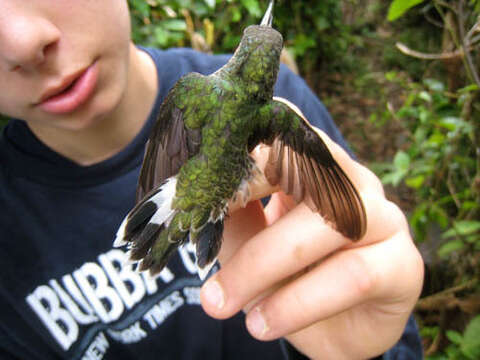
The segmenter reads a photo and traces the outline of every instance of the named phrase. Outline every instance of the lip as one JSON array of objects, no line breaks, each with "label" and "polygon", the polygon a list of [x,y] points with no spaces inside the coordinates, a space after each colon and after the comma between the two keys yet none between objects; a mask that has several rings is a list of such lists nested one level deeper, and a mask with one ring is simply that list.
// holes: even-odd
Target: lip
[{"label": "lip", "polygon": [[66,77],[58,84],[47,89],[41,97],[39,102],[37,104],[43,111],[54,114],[63,114],[72,112],[76,110],[90,98],[94,91],[98,78],[98,72],[99,72],[96,60],[93,64],[88,67]]}]

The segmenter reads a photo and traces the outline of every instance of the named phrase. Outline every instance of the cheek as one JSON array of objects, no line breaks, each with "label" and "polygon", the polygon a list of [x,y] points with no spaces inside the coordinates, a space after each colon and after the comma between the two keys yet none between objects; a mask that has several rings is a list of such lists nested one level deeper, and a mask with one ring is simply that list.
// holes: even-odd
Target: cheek
[{"label": "cheek", "polygon": [[65,12],[70,12],[72,16],[66,16],[61,20],[63,28],[74,28],[73,32],[90,39],[105,43],[107,46],[111,43],[128,41],[130,38],[130,19],[127,1],[123,0],[86,0],[80,1],[76,0],[74,5],[69,4],[72,2],[65,2],[76,10],[65,10]]},{"label": "cheek", "polygon": [[64,56],[66,60],[73,60],[68,58],[75,54],[81,54],[97,56],[115,54],[119,52],[125,51],[126,44],[130,41],[130,18],[128,8],[127,1],[123,0],[83,0],[69,1],[47,0],[56,2],[51,7],[49,16],[61,32],[61,39],[58,45],[60,56]]},{"label": "cheek", "polygon": [[28,114],[30,110],[29,96],[31,87],[27,86],[24,86],[16,80],[17,81],[9,80],[5,80],[0,74],[0,114],[10,117],[21,118]]},{"label": "cheek", "polygon": [[85,10],[90,16],[85,21],[75,20],[71,25],[65,24],[65,26],[72,26],[71,33],[72,37],[66,45],[68,52],[88,54],[89,58],[100,58],[102,65],[102,80],[116,82],[121,81],[128,69],[130,36],[130,18],[126,1],[110,0],[93,0],[91,1],[78,1],[81,3],[95,4],[94,8]]}]

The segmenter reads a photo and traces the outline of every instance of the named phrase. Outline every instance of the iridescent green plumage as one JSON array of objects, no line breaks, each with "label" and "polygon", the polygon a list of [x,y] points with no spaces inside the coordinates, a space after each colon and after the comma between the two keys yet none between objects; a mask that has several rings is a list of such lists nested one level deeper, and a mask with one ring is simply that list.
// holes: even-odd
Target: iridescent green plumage
[{"label": "iridescent green plumage", "polygon": [[159,116],[149,140],[137,191],[138,203],[122,225],[117,244],[130,243],[132,260],[143,260],[139,268],[159,272],[175,248],[189,239],[197,248],[197,265],[204,270],[215,260],[220,247],[224,216],[228,210],[228,202],[239,191],[248,189],[247,183],[251,178],[255,165],[248,153],[257,145],[262,142],[273,146],[265,173],[271,184],[280,184],[285,192],[292,194],[298,202],[304,200],[348,237],[358,239],[364,234],[366,220],[362,203],[353,185],[335,161],[319,136],[298,114],[285,104],[273,99],[273,91],[278,73],[283,40],[281,35],[269,26],[261,25],[247,27],[236,52],[227,64],[208,77],[193,72],[181,78],[169,93],[161,107]]}]

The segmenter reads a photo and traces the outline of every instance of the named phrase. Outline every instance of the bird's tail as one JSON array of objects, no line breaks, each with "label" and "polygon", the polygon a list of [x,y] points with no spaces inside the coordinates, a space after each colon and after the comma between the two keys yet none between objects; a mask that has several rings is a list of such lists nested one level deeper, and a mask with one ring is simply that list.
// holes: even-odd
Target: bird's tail
[{"label": "bird's tail", "polygon": [[190,234],[190,239],[195,248],[198,273],[202,280],[206,277],[215,263],[220,248],[223,231],[223,216],[205,223],[192,233],[190,227],[190,221],[185,222],[186,229],[182,229],[182,213],[175,210],[172,206],[176,191],[177,177],[171,177],[157,189],[149,194],[134,207],[123,221],[119,228],[113,246],[117,247],[128,246],[129,250],[127,254],[128,261],[132,263],[139,263],[137,267],[139,271],[149,270],[152,275],[161,271],[167,263],[170,257],[178,247],[186,242]]},{"label": "bird's tail", "polygon": [[224,221],[222,217],[215,222],[208,221],[193,240],[196,252],[196,261],[199,277],[204,280],[217,260],[217,256],[220,250],[224,227]]},{"label": "bird's tail", "polygon": [[152,267],[150,263],[152,258],[152,248],[162,249],[161,264],[157,261],[154,268],[161,269],[165,265],[172,252],[177,248],[179,244],[169,243],[167,238],[163,239],[168,232],[163,231],[169,224],[176,212],[172,207],[172,203],[175,195],[176,183],[176,177],[171,177],[165,181],[162,185],[139,202],[130,212],[123,221],[119,228],[113,246],[118,247],[128,245],[130,260],[134,262],[142,261],[138,270],[144,270]]}]

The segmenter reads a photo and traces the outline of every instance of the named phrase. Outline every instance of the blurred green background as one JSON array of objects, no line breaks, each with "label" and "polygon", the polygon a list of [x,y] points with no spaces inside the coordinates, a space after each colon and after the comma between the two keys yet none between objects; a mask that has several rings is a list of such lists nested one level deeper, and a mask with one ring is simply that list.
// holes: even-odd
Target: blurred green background
[{"label": "blurred green background", "polygon": [[[480,117],[479,86],[480,0],[355,0],[285,1],[278,0],[275,8],[274,27],[284,35],[286,51],[281,59],[301,75],[324,102],[360,160],[377,173],[385,185],[387,196],[401,206],[408,215],[415,240],[422,253],[427,269],[423,292],[415,310],[427,359],[480,359]],[[133,40],[139,44],[163,48],[185,46],[212,53],[233,53],[246,26],[259,22],[267,6],[268,0],[128,0],[131,10]],[[6,121],[0,117],[0,126]]]}]

